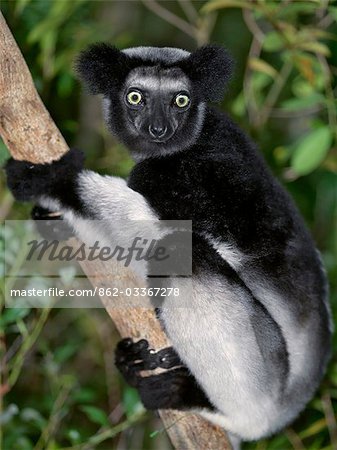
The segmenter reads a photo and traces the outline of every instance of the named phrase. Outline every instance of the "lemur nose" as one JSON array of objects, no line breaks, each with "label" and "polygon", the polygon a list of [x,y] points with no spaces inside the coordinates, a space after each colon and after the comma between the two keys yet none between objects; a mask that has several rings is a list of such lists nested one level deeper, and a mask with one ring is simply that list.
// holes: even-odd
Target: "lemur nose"
[{"label": "lemur nose", "polygon": [[149,127],[149,132],[152,137],[156,138],[160,138],[164,136],[166,134],[167,128],[163,126],[151,125]]}]

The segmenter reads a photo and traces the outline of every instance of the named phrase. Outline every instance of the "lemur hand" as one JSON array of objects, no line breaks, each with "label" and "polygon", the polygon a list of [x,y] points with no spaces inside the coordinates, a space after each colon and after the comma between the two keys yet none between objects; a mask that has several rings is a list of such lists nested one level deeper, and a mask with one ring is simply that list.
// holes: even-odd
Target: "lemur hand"
[{"label": "lemur hand", "polygon": [[9,159],[5,166],[7,177],[7,183],[9,188],[16,199],[22,201],[32,201],[36,200],[43,195],[51,195],[58,190],[67,189],[67,186],[83,168],[84,156],[82,151],[75,149],[70,149],[67,153],[58,160],[48,164],[34,164],[30,162],[14,160],[13,158]]}]

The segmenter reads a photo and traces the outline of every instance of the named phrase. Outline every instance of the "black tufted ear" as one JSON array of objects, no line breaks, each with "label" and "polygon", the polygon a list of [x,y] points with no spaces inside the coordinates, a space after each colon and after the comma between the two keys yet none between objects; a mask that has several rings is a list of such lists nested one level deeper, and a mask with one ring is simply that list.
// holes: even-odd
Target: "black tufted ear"
[{"label": "black tufted ear", "polygon": [[93,94],[106,94],[119,87],[120,83],[124,80],[127,74],[130,69],[129,64],[129,57],[115,47],[104,43],[99,43],[91,46],[86,50],[81,52],[75,64],[75,69],[81,79]]},{"label": "black tufted ear", "polygon": [[197,90],[206,101],[220,101],[223,97],[226,85],[232,75],[233,65],[233,60],[227,51],[222,47],[215,45],[207,45],[198,49],[194,52],[184,61],[185,69],[190,78],[196,85]]}]

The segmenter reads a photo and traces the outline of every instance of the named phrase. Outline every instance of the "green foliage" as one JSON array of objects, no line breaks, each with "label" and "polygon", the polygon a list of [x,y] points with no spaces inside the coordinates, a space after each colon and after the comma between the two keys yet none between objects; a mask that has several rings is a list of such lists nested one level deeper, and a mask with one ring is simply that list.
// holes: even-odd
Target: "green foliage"
[{"label": "green foliage", "polygon": [[329,151],[332,139],[332,132],[328,126],[320,126],[303,137],[298,143],[292,155],[291,166],[297,175],[304,175],[309,173],[320,165],[320,164],[325,158],[328,151]]},{"label": "green foliage", "polygon": [[102,426],[106,426],[109,425],[109,420],[107,414],[103,410],[91,405],[85,405],[80,407],[80,410],[84,412],[89,419],[94,423],[98,424]]},{"label": "green foliage", "polygon": [[[126,177],[133,164],[122,145],[116,142],[103,127],[98,99],[84,97],[72,69],[74,58],[89,43],[102,40],[109,41],[121,47],[136,45],[178,46],[191,49],[212,40],[228,47],[237,61],[236,73],[226,99],[226,108],[259,144],[272,169],[294,198],[312,231],[329,274],[332,310],[337,323],[337,134],[336,84],[337,68],[337,7],[333,1],[259,0],[233,0],[141,2],[72,0],[2,0],[1,7],[30,68],[36,85],[48,109],[70,145],[77,145],[86,151],[88,167],[98,171]],[[2,356],[1,393],[6,394],[0,406],[0,448],[5,450],[142,448],[166,450],[172,448],[155,416],[145,414],[136,391],[120,383],[113,364],[113,350],[118,339],[104,311],[25,309],[3,309],[0,321],[0,351]],[[336,433],[337,397],[337,365],[335,357],[316,397],[290,428],[269,439],[244,445],[246,449],[267,450],[331,450],[337,447]],[[20,236],[15,229],[10,237],[0,232],[0,275],[5,265],[15,274],[20,266]],[[28,218],[30,206],[14,203],[0,173],[0,220]],[[59,276],[67,286],[73,283],[74,272],[64,270]],[[0,139],[0,166],[8,157],[8,151]],[[6,287],[0,277],[0,295],[3,306]],[[9,244],[4,258],[4,237]],[[334,355],[337,349],[337,336],[334,336]]]}]

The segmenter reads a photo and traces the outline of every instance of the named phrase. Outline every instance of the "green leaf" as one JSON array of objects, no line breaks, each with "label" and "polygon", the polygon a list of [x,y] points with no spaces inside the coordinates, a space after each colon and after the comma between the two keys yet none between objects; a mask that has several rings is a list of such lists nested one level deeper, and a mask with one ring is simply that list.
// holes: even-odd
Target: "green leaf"
[{"label": "green leaf", "polygon": [[136,389],[135,389],[128,386],[124,389],[123,393],[122,404],[123,402],[124,409],[128,418],[133,416],[134,414],[138,412],[141,406],[140,398],[138,393]]},{"label": "green leaf", "polygon": [[307,438],[319,433],[320,432],[324,429],[326,428],[326,420],[327,419],[323,418],[321,419],[320,419],[315,422],[307,428],[301,432],[300,431],[299,435],[301,439]]},{"label": "green leaf", "polygon": [[285,42],[280,33],[276,32],[277,31],[272,31],[267,34],[263,42],[263,49],[268,52],[274,52],[280,50],[284,47]]},{"label": "green leaf", "polygon": [[55,361],[59,364],[62,364],[70,358],[78,351],[79,347],[77,344],[73,343],[66,343],[62,346],[61,346],[54,351],[54,357]]},{"label": "green leaf", "polygon": [[231,108],[232,113],[239,117],[243,117],[246,111],[246,107],[245,100],[243,92],[240,92],[240,93],[232,103]]},{"label": "green leaf", "polygon": [[278,12],[278,18],[286,18],[290,16],[295,16],[298,14],[310,14],[314,13],[317,9],[317,4],[313,3],[307,3],[309,2],[304,3],[303,1],[301,2],[296,2],[285,5],[280,8]]},{"label": "green leaf", "polygon": [[16,0],[15,11],[15,15],[19,15],[23,12],[24,8],[33,0]]},{"label": "green leaf", "polygon": [[6,146],[2,140],[0,137],[0,165],[1,167],[10,156],[10,154]]},{"label": "green leaf", "polygon": [[269,77],[275,78],[277,74],[277,71],[269,64],[265,61],[261,59],[257,58],[250,58],[248,62],[250,68],[254,70],[265,74],[271,76]]},{"label": "green leaf", "polygon": [[254,91],[260,91],[262,90],[269,85],[273,81],[270,76],[267,75],[261,72],[254,72],[252,75],[251,83]]},{"label": "green leaf", "polygon": [[78,430],[74,429],[69,429],[67,435],[73,446],[74,445],[79,444],[81,441],[81,436]]},{"label": "green leaf", "polygon": [[332,6],[328,8],[329,13],[337,23],[337,7],[334,7]]},{"label": "green leaf", "polygon": [[10,403],[7,408],[3,409],[5,410],[0,413],[0,423],[2,426],[10,422],[13,418],[15,416],[18,414],[19,410],[18,406],[16,404]]},{"label": "green leaf", "polygon": [[86,415],[91,421],[102,426],[106,426],[110,424],[106,413],[102,410],[96,407],[89,405],[84,405],[86,406],[81,406],[80,408]]},{"label": "green leaf", "polygon": [[65,72],[60,75],[60,76],[57,82],[57,89],[59,96],[64,98],[70,95],[74,87],[74,83],[75,81],[73,77],[70,73],[66,72]]},{"label": "green leaf", "polygon": [[73,397],[75,402],[82,403],[89,402],[93,402],[97,400],[97,393],[93,389],[86,387],[82,387],[76,392],[75,392]]},{"label": "green leaf", "polygon": [[299,142],[292,157],[291,164],[292,169],[299,175],[304,175],[309,173],[316,169],[325,158],[330,148],[332,140],[332,133],[328,126],[322,126],[308,134]]},{"label": "green leaf", "polygon": [[328,57],[331,53],[328,47],[325,45],[321,43],[316,41],[311,41],[313,42],[306,42],[300,43],[298,44],[298,48],[323,55]]},{"label": "green leaf", "polygon": [[305,98],[314,93],[315,91],[314,87],[309,83],[307,81],[300,77],[296,77],[293,81],[291,87],[293,93],[296,97],[301,98]]},{"label": "green leaf", "polygon": [[25,422],[29,422],[34,424],[34,425],[38,427],[38,429],[42,430],[45,428],[47,424],[47,420],[42,416],[40,412],[35,409],[27,407],[23,409],[20,415],[22,420]]},{"label": "green leaf", "polygon": [[325,99],[324,96],[316,92],[313,92],[313,93],[304,97],[298,98],[291,98],[284,101],[283,101],[281,105],[282,109],[290,111],[298,111],[300,110],[309,108],[319,104],[323,103]]},{"label": "green leaf", "polygon": [[29,308],[8,308],[10,309],[5,309],[1,317],[0,318],[0,326],[2,327],[11,323],[13,323],[24,318],[25,317],[29,314],[30,310]]}]

